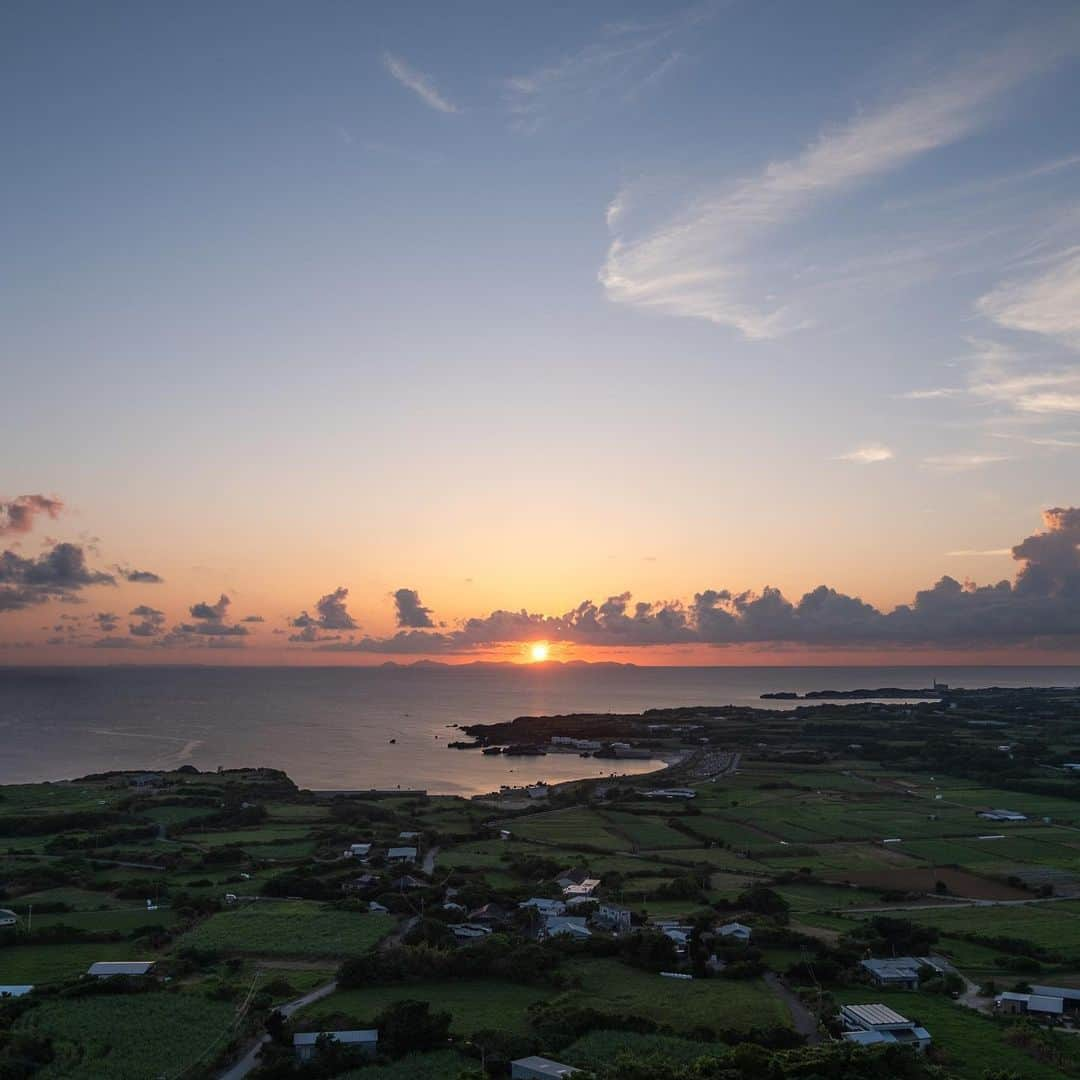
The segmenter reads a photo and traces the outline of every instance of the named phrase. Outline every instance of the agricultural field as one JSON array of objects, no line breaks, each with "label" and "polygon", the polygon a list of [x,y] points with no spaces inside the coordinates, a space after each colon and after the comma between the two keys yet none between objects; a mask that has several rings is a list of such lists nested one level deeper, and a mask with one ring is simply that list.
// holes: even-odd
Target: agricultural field
[{"label": "agricultural field", "polygon": [[525,1034],[528,1030],[526,1009],[535,1002],[546,1000],[552,996],[552,990],[493,979],[473,980],[461,979],[435,982],[421,982],[338,991],[304,1010],[301,1015],[305,1023],[318,1021],[319,1017],[343,1014],[358,1020],[372,1019],[388,1005],[396,1001],[410,999],[430,1002],[432,1010],[446,1010],[452,1015],[451,1031],[465,1036],[475,1031],[490,1029]]},{"label": "agricultural field", "polygon": [[786,1007],[760,980],[738,981],[718,979],[688,981],[665,978],[658,974],[629,967],[616,960],[577,961],[568,966],[573,976],[580,980],[580,986],[564,994],[564,1000],[581,1005],[590,1005],[608,1013],[641,1016],[686,1033],[700,1027],[745,1032],[753,1028],[788,1027],[791,1021]]},{"label": "agricultural field", "polygon": [[195,993],[158,993],[98,996],[72,1000],[48,1000],[29,1012],[16,1023],[16,1029],[51,1036],[57,1059],[36,1074],[42,1080],[141,1080],[160,1075],[175,1075],[216,1046],[222,1050],[231,1036],[236,1008],[228,1003],[213,1001]]},{"label": "agricultural field", "polygon": [[232,954],[280,955],[342,958],[365,953],[393,930],[394,922],[387,916],[329,909],[302,901],[278,902],[270,901],[248,905],[213,915],[181,939],[181,944]]}]

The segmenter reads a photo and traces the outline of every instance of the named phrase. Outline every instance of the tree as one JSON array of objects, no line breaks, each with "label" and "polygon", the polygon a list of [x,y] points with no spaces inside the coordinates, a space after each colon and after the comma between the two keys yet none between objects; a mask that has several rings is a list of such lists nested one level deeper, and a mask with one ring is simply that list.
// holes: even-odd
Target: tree
[{"label": "tree", "polygon": [[396,1057],[412,1052],[426,1051],[445,1044],[448,1037],[452,1014],[444,1011],[433,1013],[429,1002],[407,999],[390,1004],[375,1020],[380,1033],[380,1048]]}]

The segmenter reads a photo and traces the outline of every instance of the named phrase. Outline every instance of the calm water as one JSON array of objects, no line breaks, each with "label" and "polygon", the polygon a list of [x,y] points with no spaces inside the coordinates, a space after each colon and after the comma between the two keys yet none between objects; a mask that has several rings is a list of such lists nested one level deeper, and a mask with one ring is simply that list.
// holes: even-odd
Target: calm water
[{"label": "calm water", "polygon": [[[283,768],[302,786],[321,788],[391,786],[427,788],[430,792],[471,794],[542,779],[552,781],[607,774],[615,763],[563,755],[508,759],[446,749],[446,742],[460,736],[449,724],[508,720],[518,715],[586,711],[629,711],[676,705],[759,704],[762,691],[929,685],[933,677],[960,687],[1080,684],[1080,667],[914,668],[597,668],[559,669],[323,669],[129,668],[48,670],[0,668],[0,783],[66,778],[107,769],[167,768],[190,762],[201,769],[261,765]],[[649,771],[660,762],[618,762],[619,772]]]}]

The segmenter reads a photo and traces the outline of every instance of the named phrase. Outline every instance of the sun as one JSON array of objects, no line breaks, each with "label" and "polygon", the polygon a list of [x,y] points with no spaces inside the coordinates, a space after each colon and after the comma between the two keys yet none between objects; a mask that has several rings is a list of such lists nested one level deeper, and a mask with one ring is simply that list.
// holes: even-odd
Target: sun
[{"label": "sun", "polygon": [[532,644],[530,651],[531,662],[540,663],[548,660],[550,650],[547,642],[537,642]]}]

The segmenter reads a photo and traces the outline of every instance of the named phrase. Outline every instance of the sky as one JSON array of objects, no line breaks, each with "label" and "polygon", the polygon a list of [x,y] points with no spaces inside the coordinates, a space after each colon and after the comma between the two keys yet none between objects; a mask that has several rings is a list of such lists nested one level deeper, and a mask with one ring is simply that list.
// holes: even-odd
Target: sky
[{"label": "sky", "polygon": [[530,658],[535,641],[549,641],[552,658],[684,663],[1080,661],[1080,10],[1072,0],[1001,3],[712,2],[513,5],[502,3],[12,3],[0,9],[3,169],[0,173],[0,663],[366,663]]}]

